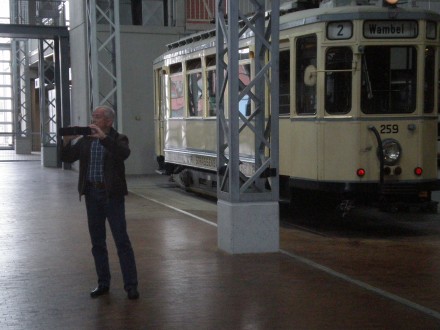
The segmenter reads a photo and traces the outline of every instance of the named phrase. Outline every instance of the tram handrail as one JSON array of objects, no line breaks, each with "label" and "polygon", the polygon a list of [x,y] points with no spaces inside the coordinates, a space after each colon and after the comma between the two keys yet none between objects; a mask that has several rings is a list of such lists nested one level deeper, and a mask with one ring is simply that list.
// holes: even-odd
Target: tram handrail
[{"label": "tram handrail", "polygon": [[378,144],[378,148],[380,167],[380,184],[382,185],[384,181],[384,160],[383,145],[382,140],[378,131],[375,126],[370,126],[367,128],[371,131],[372,131],[376,138]]}]

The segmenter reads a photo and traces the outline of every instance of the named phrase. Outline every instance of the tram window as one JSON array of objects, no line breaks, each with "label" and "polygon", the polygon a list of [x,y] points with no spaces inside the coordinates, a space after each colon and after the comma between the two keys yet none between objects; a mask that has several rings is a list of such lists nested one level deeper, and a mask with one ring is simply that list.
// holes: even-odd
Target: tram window
[{"label": "tram window", "polygon": [[249,58],[249,48],[241,48],[243,49],[239,49],[238,58],[240,60],[248,60]]},{"label": "tram window", "polygon": [[[247,64],[241,63],[239,65],[239,74],[240,92],[249,84],[250,80],[250,64],[246,63]],[[250,96],[246,94],[239,101],[239,112],[246,116],[250,116],[251,114],[251,101]]]},{"label": "tram window", "polygon": [[201,72],[194,72],[196,73],[191,73],[187,75],[188,93],[188,102],[189,116],[203,116],[204,107],[203,88],[203,81]]},{"label": "tram window", "polygon": [[325,109],[330,114],[343,114],[348,113],[351,109],[352,87],[352,71],[351,73],[353,55],[352,50],[348,47],[335,47],[327,50],[326,57],[325,91],[326,98],[325,99]]},{"label": "tram window", "polygon": [[298,114],[316,114],[316,82],[305,81],[306,68],[316,67],[317,61],[317,37],[313,35],[310,36],[298,38],[296,45],[296,110]]},{"label": "tram window", "polygon": [[434,111],[434,107],[435,85],[436,87],[435,78],[435,51],[434,47],[426,47],[425,54],[425,71],[424,94],[424,113],[431,113]]},{"label": "tram window", "polygon": [[414,47],[392,46],[367,46],[362,57],[361,109],[364,113],[373,114],[411,113],[415,111],[416,103],[417,61],[417,52]]},{"label": "tram window", "polygon": [[170,106],[171,110],[170,117],[172,118],[179,117],[183,117],[184,113],[184,94],[183,81],[183,77],[182,73],[178,73],[170,76],[170,96],[171,102]]},{"label": "tram window", "polygon": [[286,114],[290,113],[290,50],[284,50],[279,53],[279,114]]},{"label": "tram window", "polygon": [[430,39],[435,40],[437,36],[437,26],[436,22],[431,21],[427,21],[426,30],[426,35],[427,39]]},{"label": "tram window", "polygon": [[216,73],[216,55],[210,55],[206,57],[206,64],[207,70],[206,77],[208,104],[208,116],[212,117],[216,116],[216,78],[217,80]]},{"label": "tram window", "polygon": [[169,105],[167,102],[167,93],[168,95],[167,86],[166,74],[161,74],[159,80],[160,86],[160,94],[158,108],[159,112],[158,117],[162,119],[166,116],[168,112],[167,112]]},{"label": "tram window", "polygon": [[210,55],[206,57],[206,66],[208,67],[212,67],[216,65],[216,55]]},{"label": "tram window", "polygon": [[207,72],[207,83],[208,103],[208,115],[211,116],[216,116],[216,79],[217,79],[215,70],[211,70]]},{"label": "tram window", "polygon": [[172,64],[170,67],[170,73],[172,74],[182,72],[182,64],[180,63],[176,63],[178,64]]},{"label": "tram window", "polygon": [[201,60],[200,58],[196,58],[198,59],[188,60],[186,63],[186,70],[188,71],[196,69],[200,69],[201,67]]},{"label": "tram window", "polygon": [[155,82],[154,87],[155,102],[154,104],[155,114],[155,118],[157,118],[162,114],[164,114],[163,101],[165,96],[164,81],[164,76],[162,72],[162,69],[156,69],[154,75]]}]

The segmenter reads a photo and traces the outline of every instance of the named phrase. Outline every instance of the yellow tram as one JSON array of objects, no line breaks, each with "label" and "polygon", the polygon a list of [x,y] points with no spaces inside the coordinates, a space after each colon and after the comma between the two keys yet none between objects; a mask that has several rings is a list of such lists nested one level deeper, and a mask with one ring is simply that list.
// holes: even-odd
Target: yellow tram
[{"label": "yellow tram", "polygon": [[[324,0],[319,8],[281,12],[280,20],[280,54],[279,145],[280,149],[279,170],[282,193],[300,196],[322,193],[338,198],[345,207],[350,207],[352,201],[378,201],[382,207],[392,209],[412,205],[433,211],[438,207],[431,200],[431,192],[439,188],[437,176],[437,140],[440,27],[440,15],[427,10],[403,7],[395,0],[389,5],[358,0],[355,5],[336,6]],[[215,31],[208,31],[187,37],[169,45],[168,51],[154,61],[155,91],[156,152],[161,170],[172,173],[187,189],[216,192],[216,62]],[[239,78],[245,86],[254,75],[253,58],[254,47],[252,34],[240,38],[239,63]],[[244,133],[240,141],[241,171],[248,176],[252,172],[253,140]],[[239,111],[249,117],[253,111],[249,97],[240,100]]]}]

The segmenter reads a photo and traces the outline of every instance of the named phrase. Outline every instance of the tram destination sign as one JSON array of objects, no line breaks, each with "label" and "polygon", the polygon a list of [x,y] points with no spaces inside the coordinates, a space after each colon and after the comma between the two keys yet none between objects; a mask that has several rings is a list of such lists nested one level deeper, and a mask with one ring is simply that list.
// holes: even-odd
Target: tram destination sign
[{"label": "tram destination sign", "polygon": [[384,38],[416,38],[418,35],[418,25],[416,21],[407,21],[398,20],[394,21],[364,21],[363,33],[365,38],[377,39]]}]

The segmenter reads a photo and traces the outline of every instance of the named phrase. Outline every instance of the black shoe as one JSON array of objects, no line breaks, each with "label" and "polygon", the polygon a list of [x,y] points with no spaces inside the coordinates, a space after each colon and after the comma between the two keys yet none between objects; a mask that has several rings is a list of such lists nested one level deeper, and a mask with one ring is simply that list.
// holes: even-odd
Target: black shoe
[{"label": "black shoe", "polygon": [[90,292],[90,296],[93,298],[95,298],[108,293],[109,291],[109,287],[101,286],[99,286]]},{"label": "black shoe", "polygon": [[127,293],[128,299],[133,300],[135,300],[139,298],[139,293],[137,289],[138,288],[129,288],[127,291]]}]

